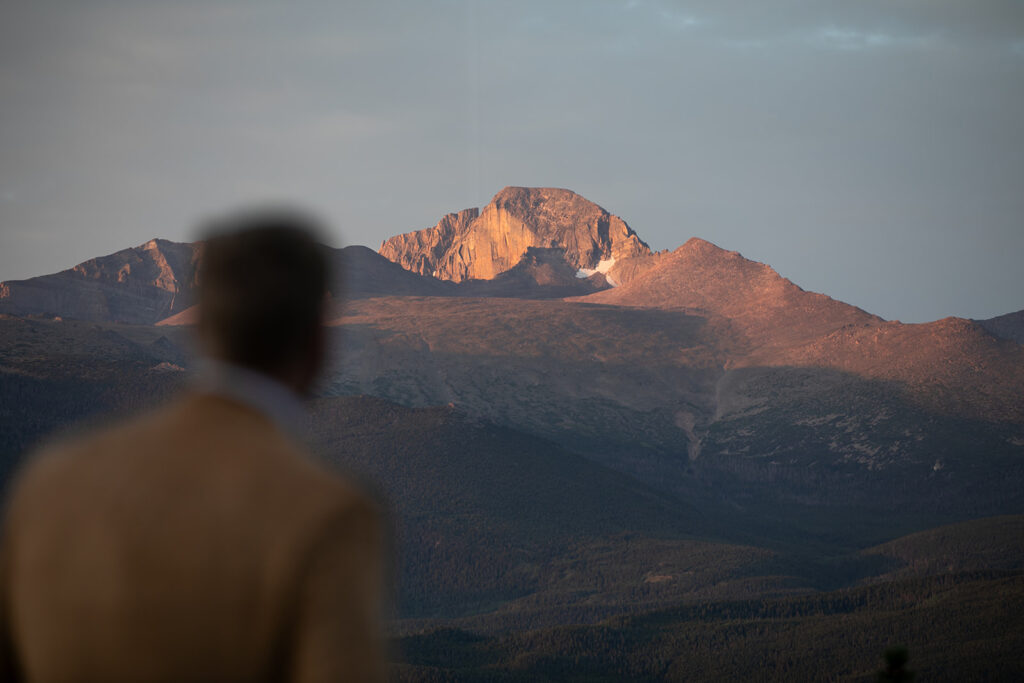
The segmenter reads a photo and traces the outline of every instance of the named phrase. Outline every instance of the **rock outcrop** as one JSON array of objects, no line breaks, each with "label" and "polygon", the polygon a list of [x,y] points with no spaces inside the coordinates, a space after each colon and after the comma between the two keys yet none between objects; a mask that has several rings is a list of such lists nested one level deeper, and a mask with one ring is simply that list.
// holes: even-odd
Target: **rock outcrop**
[{"label": "rock outcrop", "polygon": [[517,265],[530,247],[565,249],[565,262],[578,271],[597,271],[604,261],[604,271],[616,260],[650,254],[650,249],[623,220],[577,194],[566,189],[506,187],[482,210],[470,209],[445,216],[435,227],[396,236],[384,242],[379,250],[382,255],[414,272],[456,282],[471,279],[489,280]]},{"label": "rock outcrop", "polygon": [[161,239],[154,239],[137,247],[122,250],[107,256],[91,259],[68,270],[23,280],[0,283],[0,312],[16,315],[36,315],[96,321],[138,324],[151,324],[185,309],[191,304],[196,268],[201,252],[201,243],[177,243]]}]

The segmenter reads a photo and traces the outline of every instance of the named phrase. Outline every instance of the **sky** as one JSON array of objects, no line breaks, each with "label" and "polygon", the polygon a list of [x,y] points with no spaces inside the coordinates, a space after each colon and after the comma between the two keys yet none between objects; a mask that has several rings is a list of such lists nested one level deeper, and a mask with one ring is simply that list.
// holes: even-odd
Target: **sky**
[{"label": "sky", "polygon": [[440,0],[348,2],[4,0],[0,13],[0,281],[41,275],[156,238],[194,240],[200,221],[240,206],[283,202],[311,209],[331,222],[333,245],[362,244],[375,249],[391,235],[432,226],[446,213],[484,204],[506,185],[568,187],[623,218],[654,250],[674,249],[694,235],[767,264],[805,289],[824,293],[890,319],[919,323],[952,315],[983,319],[1024,308],[1024,8],[1022,0],[709,0],[541,1]]}]

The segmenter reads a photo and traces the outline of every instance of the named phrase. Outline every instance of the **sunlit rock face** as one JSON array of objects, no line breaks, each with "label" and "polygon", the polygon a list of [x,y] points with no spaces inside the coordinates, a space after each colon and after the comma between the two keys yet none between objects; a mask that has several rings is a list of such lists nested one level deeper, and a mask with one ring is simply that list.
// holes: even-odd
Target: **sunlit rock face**
[{"label": "sunlit rock face", "polygon": [[497,194],[483,210],[471,209],[447,215],[435,227],[392,237],[381,245],[380,254],[414,272],[456,282],[471,279],[489,279],[516,266],[530,247],[564,249],[566,262],[576,271],[597,270],[602,261],[619,260],[651,254],[650,249],[623,220],[577,194],[566,189],[507,187]]}]

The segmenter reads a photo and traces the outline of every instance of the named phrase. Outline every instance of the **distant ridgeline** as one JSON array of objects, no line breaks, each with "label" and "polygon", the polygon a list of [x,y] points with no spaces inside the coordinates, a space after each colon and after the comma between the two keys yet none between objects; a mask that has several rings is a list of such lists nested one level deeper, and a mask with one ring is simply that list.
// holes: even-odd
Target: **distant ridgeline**
[{"label": "distant ridgeline", "polygon": [[[505,187],[487,206],[446,215],[433,227],[386,239],[378,253],[360,246],[330,251],[340,278],[332,284],[327,333],[335,356],[309,419],[325,459],[372,479],[394,506],[397,538],[397,680],[604,678],[614,680],[874,678],[886,646],[905,643],[919,680],[1023,679],[1024,461],[1024,310],[981,322],[952,318],[914,326],[889,321],[789,282],[769,267],[694,237],[672,252],[653,253],[625,221],[566,189]],[[0,283],[0,475],[6,480],[28,450],[53,433],[151,407],[182,387],[192,373],[192,297],[202,246],[154,240],[52,275]]]}]

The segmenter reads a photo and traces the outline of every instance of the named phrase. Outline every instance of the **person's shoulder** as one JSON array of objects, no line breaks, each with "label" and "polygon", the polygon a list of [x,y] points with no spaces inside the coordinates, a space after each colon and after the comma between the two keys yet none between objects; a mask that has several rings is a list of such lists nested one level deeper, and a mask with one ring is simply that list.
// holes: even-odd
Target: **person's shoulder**
[{"label": "person's shoulder", "polygon": [[152,431],[156,425],[166,420],[166,413],[172,409],[170,404],[164,404],[156,408],[117,422],[76,427],[57,435],[49,437],[26,455],[8,486],[6,506],[9,514],[19,505],[19,501],[47,500],[50,493],[61,488],[74,489],[80,482],[82,476],[98,456],[111,454],[124,449],[123,445],[137,441],[140,435]]},{"label": "person's shoulder", "polygon": [[123,441],[136,439],[167,420],[168,415],[175,409],[177,401],[172,400],[145,411],[125,417],[103,421],[85,422],[47,438],[30,453],[24,468],[26,474],[33,472],[43,473],[61,469],[78,458],[93,452],[106,451],[110,446]]},{"label": "person's shoulder", "polygon": [[291,452],[288,459],[297,484],[311,503],[315,502],[322,512],[332,517],[360,518],[379,516],[380,505],[373,494],[358,481],[336,470],[316,458],[302,446],[290,445]]}]

